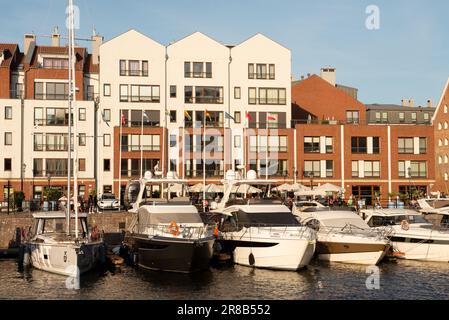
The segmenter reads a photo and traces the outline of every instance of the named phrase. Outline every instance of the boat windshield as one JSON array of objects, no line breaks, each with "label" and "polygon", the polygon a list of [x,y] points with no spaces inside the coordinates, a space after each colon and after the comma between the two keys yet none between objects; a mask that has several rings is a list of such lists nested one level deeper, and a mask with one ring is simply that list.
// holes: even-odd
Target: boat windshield
[{"label": "boat windshield", "polygon": [[[52,218],[50,219],[37,219],[34,224],[32,230],[34,235],[66,235],[66,218]],[[84,238],[87,234],[87,226],[85,218],[79,218],[78,220],[79,232],[79,236]],[[73,217],[70,222],[70,234],[75,236],[75,220]]]},{"label": "boat windshield", "polygon": [[369,220],[368,225],[371,227],[385,226],[392,225],[400,225],[403,220],[407,220],[410,224],[425,223],[429,223],[423,216],[419,215],[396,215],[394,216],[374,216]]},{"label": "boat windshield", "polygon": [[245,225],[266,225],[270,226],[283,225],[281,226],[288,225],[299,225],[299,223],[293,214],[287,212],[285,213],[267,213],[265,212],[261,213],[253,212],[249,213],[241,211],[239,211],[237,215],[237,223]]}]

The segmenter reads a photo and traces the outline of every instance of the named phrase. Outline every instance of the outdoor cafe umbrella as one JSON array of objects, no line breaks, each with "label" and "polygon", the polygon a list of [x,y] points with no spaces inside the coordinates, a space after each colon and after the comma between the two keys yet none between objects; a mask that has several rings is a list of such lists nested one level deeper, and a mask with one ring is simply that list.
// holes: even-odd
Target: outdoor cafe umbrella
[{"label": "outdoor cafe umbrella", "polygon": [[255,193],[260,193],[264,192],[262,190],[247,184],[242,184],[238,185],[234,185],[231,192],[236,193],[248,194]]},{"label": "outdoor cafe umbrella", "polygon": [[338,186],[328,183],[326,183],[314,189],[317,190],[318,190],[326,192],[332,192],[343,193],[345,190],[342,188]]},{"label": "outdoor cafe umbrella", "polygon": [[222,185],[210,184],[206,186],[206,192],[209,193],[220,193],[224,192],[224,186]]}]

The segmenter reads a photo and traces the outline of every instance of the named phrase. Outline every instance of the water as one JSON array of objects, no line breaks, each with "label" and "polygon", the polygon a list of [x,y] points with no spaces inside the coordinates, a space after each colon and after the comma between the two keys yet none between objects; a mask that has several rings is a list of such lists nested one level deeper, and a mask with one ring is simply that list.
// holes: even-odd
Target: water
[{"label": "water", "polygon": [[0,299],[72,299],[81,300],[104,299],[123,300],[132,299],[141,300],[218,299],[238,300],[243,299],[296,300],[319,299],[449,299],[449,263],[428,263],[402,260],[382,263],[379,267],[380,274],[378,290],[367,290],[366,281],[369,274],[365,266],[361,266],[335,263],[331,264],[315,261],[305,269],[299,272],[290,272],[256,269],[235,265],[224,265],[212,268],[208,271],[190,275],[139,270],[133,267],[123,267],[117,271],[106,270],[89,273],[82,278],[80,290],[70,290],[66,288],[66,278],[34,269],[19,272],[16,260],[0,260]]}]

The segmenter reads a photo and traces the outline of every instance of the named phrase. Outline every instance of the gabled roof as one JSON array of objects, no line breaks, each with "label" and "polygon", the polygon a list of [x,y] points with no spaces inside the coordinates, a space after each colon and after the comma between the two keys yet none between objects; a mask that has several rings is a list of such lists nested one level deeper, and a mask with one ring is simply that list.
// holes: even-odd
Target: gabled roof
[{"label": "gabled roof", "polygon": [[435,111],[433,116],[432,119],[432,125],[434,121],[436,116],[438,115],[438,113],[443,106],[442,106],[445,94],[448,92],[449,88],[449,76],[448,78],[443,91],[438,104]]},{"label": "gabled roof", "polygon": [[190,37],[197,35],[199,35],[208,39],[209,39],[214,42],[221,46],[226,47],[224,48],[229,48],[229,47],[211,37],[204,33],[197,31],[171,43],[166,47],[169,47],[178,44],[178,43],[186,40]]},{"label": "gabled roof", "polygon": [[278,42],[265,35],[261,33],[257,33],[243,41],[234,47],[238,47],[249,41],[250,41],[255,38],[261,38],[259,37],[266,39],[287,50],[289,51],[291,50]]},{"label": "gabled roof", "polygon": [[0,66],[3,67],[10,67],[13,61],[14,55],[16,51],[17,49],[18,51],[18,45],[16,44],[4,44],[0,43],[0,52],[3,52],[5,56],[3,61]]},{"label": "gabled roof", "polygon": [[151,38],[150,37],[135,29],[130,29],[114,37],[109,40],[102,43],[100,47],[104,46],[109,43],[114,41],[121,37],[125,36],[128,34],[133,34],[131,33],[137,34],[143,37],[144,37],[158,45],[163,46],[163,45],[156,41]]}]

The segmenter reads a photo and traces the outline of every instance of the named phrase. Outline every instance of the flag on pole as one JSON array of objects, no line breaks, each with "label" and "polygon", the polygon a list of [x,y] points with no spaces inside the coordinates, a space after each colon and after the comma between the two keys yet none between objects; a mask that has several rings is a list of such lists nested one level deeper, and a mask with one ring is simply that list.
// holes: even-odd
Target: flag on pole
[{"label": "flag on pole", "polygon": [[246,116],[245,114],[246,119],[248,119],[248,121],[252,120],[252,118],[249,113],[250,112],[246,112]]},{"label": "flag on pole", "polygon": [[146,111],[143,112],[143,117],[147,119],[147,123],[148,122],[150,121],[149,117],[146,113]]},{"label": "flag on pole", "polygon": [[235,118],[230,115],[229,113],[225,112],[225,118],[228,119],[232,119],[234,122],[235,124]]},{"label": "flag on pole", "polygon": [[273,113],[267,113],[267,120],[272,121],[276,121],[277,119],[277,114]]}]

